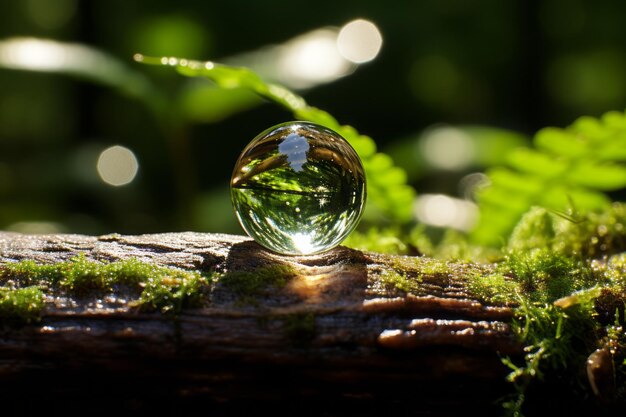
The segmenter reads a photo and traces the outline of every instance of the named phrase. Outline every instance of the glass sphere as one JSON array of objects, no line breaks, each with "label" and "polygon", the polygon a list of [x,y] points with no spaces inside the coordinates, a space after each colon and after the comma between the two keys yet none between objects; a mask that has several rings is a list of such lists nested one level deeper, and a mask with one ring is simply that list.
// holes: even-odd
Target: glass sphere
[{"label": "glass sphere", "polygon": [[287,122],[270,128],[260,134],[249,143],[240,156],[235,166],[230,185],[232,203],[239,222],[248,235],[264,247],[280,254],[305,255],[326,251],[341,243],[357,225],[365,205],[366,193],[365,173],[357,153],[345,139],[335,132],[322,126],[307,122]]}]

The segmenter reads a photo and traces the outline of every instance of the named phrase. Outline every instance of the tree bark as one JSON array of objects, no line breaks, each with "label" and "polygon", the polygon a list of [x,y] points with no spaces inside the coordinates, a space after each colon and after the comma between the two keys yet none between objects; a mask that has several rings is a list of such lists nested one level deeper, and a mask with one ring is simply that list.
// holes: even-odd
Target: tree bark
[{"label": "tree bark", "polygon": [[[403,415],[467,415],[475,410],[485,415],[499,415],[501,410],[494,401],[510,391],[501,357],[522,355],[509,323],[513,313],[510,307],[487,305],[469,296],[467,276],[488,271],[489,266],[451,263],[448,272],[428,269],[428,258],[381,255],[339,247],[320,255],[305,257],[284,257],[265,250],[246,237],[219,234],[175,233],[134,236],[30,235],[0,233],[0,264],[28,259],[45,264],[68,260],[80,253],[95,261],[109,262],[132,257],[155,265],[209,272],[254,271],[274,264],[290,266],[296,274],[281,288],[271,288],[254,299],[245,301],[217,279],[201,308],[185,310],[176,315],[138,312],[120,296],[85,297],[61,296],[48,299],[41,321],[20,327],[4,326],[0,335],[0,391],[6,406],[17,411],[45,411],[81,412],[88,408],[92,414],[125,413],[189,414],[198,406],[210,414],[236,415],[267,410],[280,415],[376,415],[390,411]],[[385,282],[385,275],[393,272],[403,274],[416,285],[407,293]]]}]

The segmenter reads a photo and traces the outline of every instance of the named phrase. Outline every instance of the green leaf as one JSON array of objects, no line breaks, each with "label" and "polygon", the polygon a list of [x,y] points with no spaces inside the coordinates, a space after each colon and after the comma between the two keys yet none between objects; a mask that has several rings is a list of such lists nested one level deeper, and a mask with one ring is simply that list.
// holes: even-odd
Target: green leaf
[{"label": "green leaf", "polygon": [[499,187],[492,186],[479,191],[477,194],[477,199],[481,207],[487,205],[498,208],[504,211],[509,211],[522,213],[529,207],[534,200],[534,196],[531,196],[515,192]]},{"label": "green leaf", "polygon": [[481,202],[480,209],[480,217],[478,222],[471,235],[473,241],[479,244],[489,246],[503,246],[506,242],[515,225],[523,213],[510,210],[504,210],[499,206],[493,206],[489,204],[485,204]]},{"label": "green leaf", "polygon": [[[610,199],[603,193],[582,188],[573,188],[559,184],[547,189],[541,196],[537,203],[538,205],[559,210],[568,209],[574,209],[582,211],[593,211],[607,208],[610,204]],[[574,207],[571,206],[573,202]]]},{"label": "green leaf", "polygon": [[266,99],[279,105],[292,112],[295,118],[324,125],[340,134],[353,146],[361,158],[366,172],[368,183],[368,202],[363,219],[380,222],[385,221],[404,223],[412,219],[411,207],[416,193],[406,182],[406,175],[402,169],[395,166],[388,155],[376,152],[376,147],[371,138],[360,134],[351,126],[342,125],[329,113],[308,105],[305,100],[282,86],[265,82],[255,73],[247,68],[227,66],[209,62],[203,62],[184,59],[163,57],[164,58],[146,57],[137,53],[134,60],[148,64],[171,66],[183,75],[193,77],[201,76],[209,79],[223,89],[247,89]]},{"label": "green leaf", "polygon": [[536,147],[540,150],[546,151],[556,155],[571,157],[575,158],[583,156],[589,152],[588,144],[578,136],[572,134],[562,129],[550,127],[539,131],[535,137],[534,142]]},{"label": "green leaf", "polygon": [[513,149],[528,145],[528,138],[519,133],[504,129],[485,126],[473,125],[475,126],[459,126],[458,128],[469,136],[474,142],[475,163],[481,166],[492,166],[505,163],[505,155]]},{"label": "green leaf", "polygon": [[623,163],[626,159],[626,115],[621,112],[609,112],[600,119],[585,116],[578,119],[566,129],[546,128],[538,132],[534,139],[535,148],[519,148],[506,154],[509,168],[503,167],[492,169],[488,174],[492,184],[477,194],[481,217],[479,224],[471,236],[477,242],[499,243],[497,238],[491,239],[486,236],[491,232],[496,236],[510,232],[522,214],[535,205],[562,211],[575,210],[590,212],[607,209],[611,199],[602,191],[614,191],[626,187],[626,167]]},{"label": "green leaf", "polygon": [[508,161],[511,166],[523,172],[531,173],[544,178],[556,177],[564,173],[568,167],[565,162],[535,150],[527,148],[519,148],[512,151],[508,156]]},{"label": "green leaf", "polygon": [[488,172],[489,179],[491,180],[491,183],[499,188],[503,188],[519,194],[532,195],[539,193],[542,189],[544,185],[543,179],[526,174],[519,173],[507,168],[494,168]]},{"label": "green leaf", "polygon": [[182,89],[178,102],[181,115],[187,120],[197,122],[216,122],[224,119],[243,110],[251,108],[261,101],[259,97],[246,88],[240,88],[225,89],[219,88],[214,85],[208,83],[200,86],[197,85]]},{"label": "green leaf", "polygon": [[594,155],[599,159],[603,161],[615,161],[626,162],[626,129],[623,131],[614,133],[609,139],[594,150]]},{"label": "green leaf", "polygon": [[591,161],[585,161],[574,166],[567,174],[567,180],[575,184],[606,191],[616,190],[626,186],[626,167],[615,164],[598,163]]},{"label": "green leaf", "polygon": [[125,63],[111,55],[87,45],[34,38],[10,38],[0,42],[0,68],[28,71],[63,74],[75,77],[116,89],[121,93],[140,100],[157,112],[162,110],[165,103],[164,99],[147,77],[131,68]]},{"label": "green leaf", "polygon": [[626,117],[623,112],[613,111],[609,111],[602,116],[602,121],[608,128],[615,129],[619,131],[626,131]]}]

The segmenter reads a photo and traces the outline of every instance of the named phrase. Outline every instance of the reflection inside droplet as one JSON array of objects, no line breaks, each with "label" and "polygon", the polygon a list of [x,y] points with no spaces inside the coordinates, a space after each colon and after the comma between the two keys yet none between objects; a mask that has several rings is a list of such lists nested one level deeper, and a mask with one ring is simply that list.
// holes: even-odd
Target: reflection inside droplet
[{"label": "reflection inside droplet", "polygon": [[302,170],[302,165],[307,162],[307,156],[306,154],[309,149],[309,145],[306,138],[296,133],[287,136],[278,146],[279,152],[285,155],[292,169],[298,172]]}]

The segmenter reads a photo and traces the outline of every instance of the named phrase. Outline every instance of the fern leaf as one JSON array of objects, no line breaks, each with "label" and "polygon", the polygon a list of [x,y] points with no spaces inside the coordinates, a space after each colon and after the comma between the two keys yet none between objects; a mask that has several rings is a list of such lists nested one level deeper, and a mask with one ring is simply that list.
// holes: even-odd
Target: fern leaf
[{"label": "fern leaf", "polygon": [[[507,238],[522,215],[535,205],[564,212],[571,210],[594,211],[606,209],[612,200],[603,192],[620,190],[626,186],[626,115],[620,112],[609,112],[599,119],[585,116],[578,119],[570,127],[563,129],[551,127],[540,130],[534,137],[534,148],[518,148],[507,155],[508,166],[495,168],[488,172],[492,184],[477,195],[482,217],[472,235],[475,242],[490,245],[499,245]],[[501,217],[495,222],[494,216]]]}]

